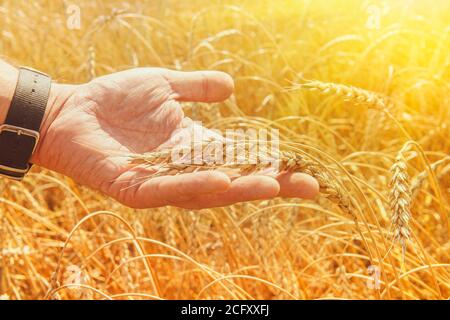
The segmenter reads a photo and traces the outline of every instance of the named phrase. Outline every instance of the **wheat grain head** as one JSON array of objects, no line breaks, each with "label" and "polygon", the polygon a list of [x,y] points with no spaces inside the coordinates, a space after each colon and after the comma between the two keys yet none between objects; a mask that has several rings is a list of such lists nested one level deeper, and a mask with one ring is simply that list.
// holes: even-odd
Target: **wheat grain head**
[{"label": "wheat grain head", "polygon": [[[260,161],[249,163],[244,163],[234,160],[223,163],[212,163],[204,161],[193,163],[174,162],[171,158],[172,150],[163,150],[142,154],[129,155],[130,162],[147,166],[158,166],[158,168],[150,177],[188,173],[205,170],[226,169],[237,169],[240,175],[249,175],[268,168],[270,163],[266,161]],[[302,172],[308,174],[316,179],[319,184],[321,194],[332,202],[338,205],[343,212],[350,216],[356,221],[357,217],[355,213],[355,209],[350,199],[339,185],[333,181],[322,166],[317,162],[298,153],[285,151],[279,153],[278,172]],[[192,146],[189,151],[191,152],[191,156],[194,157],[194,149]],[[208,144],[204,144],[201,146],[203,150]],[[252,157],[259,160],[265,157]]]},{"label": "wheat grain head", "polygon": [[377,93],[367,90],[353,86],[329,82],[325,82],[316,80],[309,80],[304,83],[294,86],[296,88],[305,88],[314,91],[318,91],[323,94],[336,96],[341,97],[346,101],[351,101],[357,104],[363,104],[368,106],[372,108],[381,110],[386,109],[390,107],[390,103],[387,98]]},{"label": "wheat grain head", "polygon": [[406,248],[406,244],[410,237],[410,233],[409,222],[411,218],[410,206],[411,200],[411,194],[408,174],[407,171],[407,163],[404,155],[410,145],[407,142],[398,153],[395,159],[395,161],[390,170],[392,174],[389,186],[390,186],[390,195],[389,193],[390,206],[392,213],[391,221],[393,230],[393,239],[401,244],[403,252],[403,258]]}]

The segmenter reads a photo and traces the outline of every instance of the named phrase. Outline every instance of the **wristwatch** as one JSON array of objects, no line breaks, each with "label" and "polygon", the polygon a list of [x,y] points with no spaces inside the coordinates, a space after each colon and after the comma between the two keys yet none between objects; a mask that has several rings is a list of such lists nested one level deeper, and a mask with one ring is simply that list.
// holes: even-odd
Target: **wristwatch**
[{"label": "wristwatch", "polygon": [[13,98],[4,124],[0,125],[0,175],[16,180],[22,180],[31,167],[30,160],[35,150],[39,140],[39,132],[44,117],[45,111],[49,97],[51,84],[51,79],[48,75],[22,66],[19,70],[19,77]]}]

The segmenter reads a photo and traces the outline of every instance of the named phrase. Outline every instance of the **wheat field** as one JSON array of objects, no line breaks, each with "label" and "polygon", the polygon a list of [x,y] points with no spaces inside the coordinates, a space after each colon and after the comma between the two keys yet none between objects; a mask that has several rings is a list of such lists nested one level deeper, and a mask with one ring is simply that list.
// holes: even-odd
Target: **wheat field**
[{"label": "wheat field", "polygon": [[[76,184],[69,178],[35,167],[22,183],[0,179],[0,297],[7,299],[450,299],[449,218],[450,204],[450,2],[445,0],[426,1],[302,0],[243,0],[61,1],[51,0],[29,1],[0,0],[0,56],[17,65],[27,65],[47,73],[60,83],[82,83],[101,75],[133,67],[154,66],[182,70],[214,69],[228,72],[236,80],[236,93],[226,102],[212,105],[184,104],[185,114],[211,128],[277,128],[285,149],[308,156],[320,174],[327,177],[351,205],[351,210],[324,194],[313,200],[278,199],[238,204],[229,207],[191,211],[169,207],[147,210],[131,210],[100,194]],[[71,28],[69,22],[79,8],[79,28]]]}]

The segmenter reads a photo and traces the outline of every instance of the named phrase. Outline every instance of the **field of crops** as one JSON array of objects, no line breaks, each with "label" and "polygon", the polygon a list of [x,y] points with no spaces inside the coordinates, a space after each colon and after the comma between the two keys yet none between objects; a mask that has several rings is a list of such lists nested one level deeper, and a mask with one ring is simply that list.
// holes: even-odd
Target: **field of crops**
[{"label": "field of crops", "polygon": [[77,184],[68,178],[35,166],[23,182],[0,180],[0,296],[5,299],[398,299],[450,299],[450,1],[444,0],[425,1],[313,0],[244,0],[58,1],[50,0],[30,1],[0,0],[0,57],[10,62],[43,70],[60,83],[83,83],[105,74],[136,67],[161,67],[179,70],[218,70],[228,72],[235,79],[235,93],[226,102],[213,104],[184,103],[185,114],[212,129],[247,128],[278,128],[282,148],[302,155],[315,163],[312,173],[323,182],[322,194],[313,200],[283,199],[265,200],[212,209],[193,211],[168,207],[144,210],[132,210],[97,192]]}]

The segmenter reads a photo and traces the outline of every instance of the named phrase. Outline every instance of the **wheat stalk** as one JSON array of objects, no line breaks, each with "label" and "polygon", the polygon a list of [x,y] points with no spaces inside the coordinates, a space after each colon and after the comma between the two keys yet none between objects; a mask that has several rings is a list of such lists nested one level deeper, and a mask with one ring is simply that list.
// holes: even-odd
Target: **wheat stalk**
[{"label": "wheat stalk", "polygon": [[[411,193],[413,198],[415,198],[422,187],[427,178],[429,174],[427,170],[424,170],[424,171],[417,175],[413,180],[411,184]],[[439,170],[445,168],[449,163],[450,165],[450,156],[447,156],[435,162],[430,165],[430,168],[432,171],[437,173]]]},{"label": "wheat stalk", "polygon": [[[273,164],[265,160],[265,156],[255,157],[251,157],[257,162],[241,162],[234,158],[230,161],[222,163],[211,163],[203,157],[194,163],[174,162],[171,155],[173,151],[169,149],[140,154],[128,155],[131,163],[149,166],[158,168],[150,177],[182,174],[206,170],[225,169],[237,169],[240,175],[249,175],[268,168]],[[318,181],[321,194],[332,202],[338,205],[342,211],[350,216],[356,221],[355,209],[350,199],[344,192],[340,186],[331,179],[319,162],[315,161],[295,152],[284,151],[279,153],[278,164],[278,172],[302,172],[310,175]],[[192,145],[188,151],[191,160],[194,158],[195,149]],[[201,144],[201,152],[203,152],[208,144]],[[226,154],[225,147],[222,154]]]},{"label": "wheat stalk", "polygon": [[392,216],[391,220],[393,229],[394,229],[393,234],[394,241],[398,241],[401,245],[403,254],[402,257],[404,258],[406,248],[406,244],[410,237],[409,221],[411,217],[410,209],[411,197],[411,193],[407,171],[407,163],[404,154],[408,149],[409,144],[407,142],[398,153],[396,157],[393,165],[391,168],[392,178],[389,185],[390,187],[390,207],[392,211]]}]

